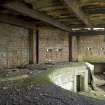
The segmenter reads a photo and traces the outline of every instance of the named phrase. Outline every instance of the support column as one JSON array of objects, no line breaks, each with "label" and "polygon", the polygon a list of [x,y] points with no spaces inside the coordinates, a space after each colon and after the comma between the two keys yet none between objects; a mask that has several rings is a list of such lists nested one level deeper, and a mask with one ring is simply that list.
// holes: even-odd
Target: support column
[{"label": "support column", "polygon": [[33,30],[29,30],[29,45],[30,49],[29,54],[30,52],[29,56],[30,54],[29,59],[29,63],[32,64],[36,64],[36,32],[33,28]]},{"label": "support column", "polygon": [[69,62],[73,61],[72,60],[72,35],[71,37],[70,32],[68,37],[69,39]]},{"label": "support column", "polygon": [[78,61],[78,46],[77,37],[76,36],[72,36],[72,60],[74,61]]},{"label": "support column", "polygon": [[39,61],[39,31],[40,30],[36,29],[36,62],[38,65]]}]

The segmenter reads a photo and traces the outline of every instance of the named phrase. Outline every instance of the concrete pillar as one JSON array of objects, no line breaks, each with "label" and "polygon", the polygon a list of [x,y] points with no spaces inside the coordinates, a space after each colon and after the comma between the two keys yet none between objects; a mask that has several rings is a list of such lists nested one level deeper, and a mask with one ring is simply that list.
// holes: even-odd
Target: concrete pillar
[{"label": "concrete pillar", "polygon": [[36,62],[38,65],[39,61],[39,29],[36,29]]},{"label": "concrete pillar", "polygon": [[36,30],[30,30],[29,33],[30,47],[30,56],[29,60],[30,64],[36,64]]},{"label": "concrete pillar", "polygon": [[77,41],[77,37],[76,36],[72,36],[72,61],[78,61],[78,46],[77,43],[78,45]]},{"label": "concrete pillar", "polygon": [[69,41],[69,62],[73,61],[72,60],[72,52],[73,54],[72,49],[72,37],[69,33],[68,35]]},{"label": "concrete pillar", "polygon": [[85,71],[85,75],[84,79],[85,77],[84,82],[84,84],[85,86],[84,85],[85,89],[84,87],[85,91],[88,91],[88,71]]}]

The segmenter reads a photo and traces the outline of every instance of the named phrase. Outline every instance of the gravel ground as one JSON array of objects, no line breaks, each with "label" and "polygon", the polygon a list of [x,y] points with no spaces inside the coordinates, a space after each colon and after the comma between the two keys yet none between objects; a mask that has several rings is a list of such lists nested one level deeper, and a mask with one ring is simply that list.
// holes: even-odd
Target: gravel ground
[{"label": "gravel ground", "polygon": [[[8,81],[0,83],[0,105],[105,105],[105,101],[98,100],[84,96],[77,94],[71,92],[66,90],[62,89],[59,87],[53,84],[45,85],[47,84],[34,84],[30,83],[29,85],[24,85],[26,84],[23,85],[24,82],[22,82],[22,87],[20,81],[18,81],[19,82],[17,86],[17,82],[17,81]],[[24,83],[31,82],[27,80],[28,81],[24,81],[26,82]]]},{"label": "gravel ground", "polygon": [[[69,91],[67,91],[53,84],[35,84],[31,83],[31,80],[26,78],[25,80],[21,80],[24,82],[20,82],[20,79],[17,83],[17,81],[10,81],[0,82],[0,105],[105,105],[105,101],[102,101],[91,98],[84,96],[73,93]],[[40,68],[40,66],[27,66],[27,67],[12,69],[6,69],[4,73],[4,70],[1,70],[0,76],[3,77],[3,76],[8,77],[10,77],[22,74],[28,74],[30,76],[34,75],[34,76],[42,72],[45,72],[46,68],[44,66]],[[44,82],[46,80],[45,78]]]},{"label": "gravel ground", "polygon": [[20,88],[22,89],[17,88],[13,88],[5,89],[7,88],[1,89],[0,90],[0,105],[105,105],[105,101],[99,101],[92,99],[90,99],[86,97],[75,94],[61,89],[60,88],[53,85],[54,86],[33,86],[26,88]]}]

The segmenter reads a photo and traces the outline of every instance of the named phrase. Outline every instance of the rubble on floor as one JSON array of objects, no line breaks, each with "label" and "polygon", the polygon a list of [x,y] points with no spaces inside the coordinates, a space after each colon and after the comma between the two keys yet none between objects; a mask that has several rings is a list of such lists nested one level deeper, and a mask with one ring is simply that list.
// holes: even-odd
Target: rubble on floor
[{"label": "rubble on floor", "polygon": [[0,105],[105,105],[105,102],[100,101],[88,98],[88,97],[81,96],[67,91],[66,90],[62,90],[62,89],[54,85],[50,86],[30,86],[26,88],[21,88],[21,89],[14,87],[7,89],[3,89],[5,90],[0,89]]},{"label": "rubble on floor", "polygon": [[[99,96],[98,92],[94,93],[96,92],[91,90],[90,91],[81,95],[81,93],[73,93],[70,91],[68,91],[54,84],[49,78],[49,73],[53,72],[52,71],[51,68],[54,68],[58,66],[55,64],[43,64],[41,65],[28,65],[21,67],[2,70],[0,71],[0,105],[105,105],[105,100],[99,100],[102,98],[98,97],[94,97],[98,94]],[[59,64],[62,68],[62,66],[64,67],[69,65],[70,67],[70,64]],[[91,97],[87,94],[91,94],[90,93],[94,95]],[[1,81],[2,80],[7,80],[5,81]],[[73,65],[75,64],[71,64],[71,66]],[[79,65],[81,64],[77,64],[75,65]],[[25,77],[25,78],[22,77],[26,76]],[[105,97],[104,95],[103,97]],[[51,70],[48,70],[49,69]]]}]

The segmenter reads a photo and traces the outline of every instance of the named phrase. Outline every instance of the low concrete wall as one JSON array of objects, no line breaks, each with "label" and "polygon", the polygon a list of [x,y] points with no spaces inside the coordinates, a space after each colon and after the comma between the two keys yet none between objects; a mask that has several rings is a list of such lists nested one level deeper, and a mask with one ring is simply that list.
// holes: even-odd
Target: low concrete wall
[{"label": "low concrete wall", "polygon": [[94,63],[94,68],[95,66],[94,72],[97,73],[101,73],[105,72],[105,63]]},{"label": "low concrete wall", "polygon": [[77,76],[80,75],[84,78],[84,80],[83,84],[81,88],[85,88],[84,89],[83,91],[87,91],[88,89],[88,71],[86,67],[87,66],[79,66],[75,67],[76,66],[72,67],[68,67],[55,69],[52,73],[52,74],[49,75],[50,78],[53,83],[67,90],[68,90],[72,91],[77,92]]}]

